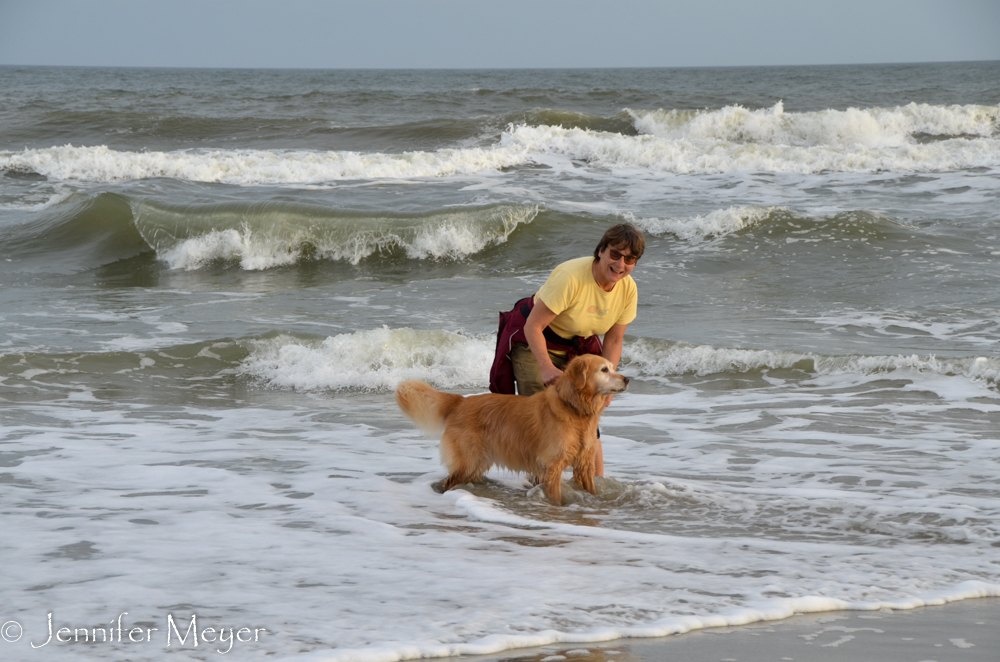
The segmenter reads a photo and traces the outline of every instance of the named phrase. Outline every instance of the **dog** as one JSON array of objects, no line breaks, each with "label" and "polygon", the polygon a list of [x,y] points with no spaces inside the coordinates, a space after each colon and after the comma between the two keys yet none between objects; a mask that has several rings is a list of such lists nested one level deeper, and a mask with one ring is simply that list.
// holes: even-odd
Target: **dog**
[{"label": "dog", "polygon": [[444,491],[477,480],[494,465],[533,475],[544,485],[545,492],[555,504],[561,505],[561,478],[563,470],[572,465],[574,480],[590,493],[597,494],[594,478],[598,420],[611,395],[627,390],[629,378],[615,372],[610,362],[597,355],[583,355],[572,359],[559,379],[551,386],[529,397],[491,393],[466,397],[438,391],[421,381],[404,381],[396,388],[395,399],[402,411],[420,428],[431,433],[443,432],[440,443],[441,460],[450,473],[443,484]]}]

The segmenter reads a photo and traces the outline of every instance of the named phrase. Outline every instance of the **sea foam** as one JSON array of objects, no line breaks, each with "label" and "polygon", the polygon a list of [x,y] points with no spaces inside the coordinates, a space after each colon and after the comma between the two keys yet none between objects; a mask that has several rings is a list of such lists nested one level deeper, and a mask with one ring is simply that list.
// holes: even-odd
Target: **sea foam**
[{"label": "sea foam", "polygon": [[903,107],[836,110],[788,113],[780,102],[771,108],[752,110],[735,105],[713,110],[627,110],[640,136],[561,125],[510,125],[494,146],[387,154],[340,151],[197,150],[135,152],[114,150],[104,146],[62,146],[0,153],[0,170],[34,171],[56,180],[115,182],[157,177],[241,185],[291,185],[357,179],[387,179],[468,176],[532,162],[547,162],[553,154],[605,167],[622,167],[677,174],[702,174],[747,171],[810,173],[822,172],[937,171],[1000,166],[1000,107],[975,105],[942,106],[912,103]]},{"label": "sea foam", "polygon": [[0,152],[0,170],[16,169],[34,171],[53,179],[95,182],[116,182],[158,177],[167,177],[183,180],[247,185],[312,183],[356,179],[415,178],[473,174],[522,163],[525,158],[524,150],[515,147],[506,149],[445,149],[433,152],[409,152],[398,154],[339,152],[242,150],[189,150],[170,152],[135,152],[114,150],[105,146],[81,147],[65,146],[40,149],[26,149],[20,152]]},{"label": "sea foam", "polygon": [[972,105],[939,106],[913,103],[902,107],[835,110],[795,113],[786,113],[782,101],[771,108],[752,110],[739,106],[728,106],[718,110],[698,111],[628,111],[640,133],[676,140],[680,139],[714,141],[740,144],[751,143],[793,146],[813,146],[885,148],[911,144],[917,135],[985,138],[996,137],[1000,131],[1000,107]]},{"label": "sea foam", "polygon": [[[475,336],[457,333],[385,327],[311,340],[284,335],[249,342],[251,353],[241,366],[240,372],[274,387],[307,390],[392,390],[401,381],[412,378],[427,381],[445,389],[485,389],[494,349],[493,335]],[[981,386],[994,386],[1000,382],[1000,359],[985,356],[955,358],[909,355],[869,356],[828,356],[790,351],[722,348],[671,341],[641,338],[624,342],[622,372],[643,377],[666,377],[690,374],[701,376],[790,369],[818,375],[852,375],[869,376],[895,372],[964,377]]]},{"label": "sea foam", "polygon": [[701,376],[725,373],[745,373],[753,371],[792,369],[824,375],[853,374],[867,376],[885,373],[909,371],[950,376],[963,376],[981,385],[995,385],[1000,383],[1000,359],[985,356],[952,358],[911,355],[866,356],[860,355],[828,356],[790,351],[723,348],[661,340],[640,339],[623,345],[623,356],[627,366],[643,375],[661,377],[674,375],[693,374]]},{"label": "sea foam", "polygon": [[[830,110],[806,113],[786,113],[781,102],[769,109],[751,110],[737,106],[705,111],[655,110],[630,110],[639,137],[554,126],[512,126],[501,140],[501,146],[526,148],[530,153],[554,153],[603,166],[640,168],[679,174],[708,174],[743,171],[814,173],[826,170],[849,172],[873,172],[882,170],[931,171],[1000,165],[1000,106],[936,106],[917,104],[891,109],[866,109]],[[920,136],[932,136],[941,139],[921,143]]]},{"label": "sea foam", "polygon": [[492,358],[492,338],[481,338],[445,331],[423,331],[406,328],[391,329],[385,327],[332,336],[320,341],[311,341],[285,335],[248,342],[252,352],[239,368],[241,373],[273,387],[303,390],[340,390],[391,391],[399,382],[409,379],[419,379],[445,389],[470,388],[485,388]]},{"label": "sea foam", "polygon": [[136,227],[146,241],[172,269],[197,270],[217,261],[236,262],[245,270],[260,270],[293,264],[306,259],[342,260],[355,264],[374,254],[402,254],[411,259],[460,259],[476,254],[490,246],[504,243],[519,225],[532,222],[539,210],[537,206],[507,205],[458,209],[422,216],[378,216],[285,205],[160,207],[139,203],[132,203]]},{"label": "sea foam", "polygon": [[995,167],[1000,164],[1000,140],[993,138],[954,138],[926,144],[911,143],[872,147],[862,144],[840,144],[794,145],[758,142],[732,142],[716,139],[698,139],[687,137],[668,139],[653,135],[628,136],[557,127],[523,127],[514,127],[504,136],[501,144],[507,147],[523,147],[537,159],[548,153],[604,167],[648,170],[652,173],[699,174],[757,171],[803,173],[816,173],[824,171],[855,172],[899,171],[916,172],[945,171],[977,167]]},{"label": "sea foam", "polygon": [[626,214],[626,219],[647,233],[658,236],[666,234],[672,234],[683,240],[699,240],[711,237],[722,237],[757,225],[775,212],[780,211],[789,212],[786,207],[734,206],[726,209],[714,210],[706,214],[682,218],[637,218],[632,214]]}]

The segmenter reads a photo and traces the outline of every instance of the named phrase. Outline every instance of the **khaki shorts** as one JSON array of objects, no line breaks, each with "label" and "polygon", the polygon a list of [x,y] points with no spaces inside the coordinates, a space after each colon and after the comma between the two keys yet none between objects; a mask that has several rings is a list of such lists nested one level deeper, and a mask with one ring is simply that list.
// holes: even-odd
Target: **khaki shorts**
[{"label": "khaki shorts", "polygon": [[[532,395],[543,390],[545,386],[542,380],[539,365],[528,345],[521,343],[514,343],[510,356],[518,394],[526,396]],[[555,367],[562,370],[567,362],[566,356],[549,350],[548,354]]]}]

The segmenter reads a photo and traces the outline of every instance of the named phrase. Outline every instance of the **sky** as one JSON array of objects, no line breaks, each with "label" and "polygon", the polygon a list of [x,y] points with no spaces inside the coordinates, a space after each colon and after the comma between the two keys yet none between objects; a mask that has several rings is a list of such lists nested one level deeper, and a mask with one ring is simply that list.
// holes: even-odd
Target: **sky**
[{"label": "sky", "polygon": [[0,65],[40,65],[279,68],[516,68],[736,66],[1000,60],[1000,0],[659,0],[278,0],[0,0]]}]

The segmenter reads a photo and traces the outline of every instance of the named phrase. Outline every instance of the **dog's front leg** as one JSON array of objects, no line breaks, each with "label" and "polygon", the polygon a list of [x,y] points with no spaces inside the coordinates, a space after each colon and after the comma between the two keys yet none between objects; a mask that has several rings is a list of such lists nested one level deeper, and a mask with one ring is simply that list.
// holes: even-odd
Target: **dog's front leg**
[{"label": "dog's front leg", "polygon": [[595,472],[595,453],[593,449],[589,452],[581,452],[574,462],[573,469],[573,479],[580,485],[590,493],[594,495],[598,494],[594,480]]},{"label": "dog's front leg", "polygon": [[560,462],[552,465],[546,469],[544,479],[544,488],[546,493],[553,502],[557,505],[562,505],[561,494],[561,485],[562,475],[565,465]]}]

